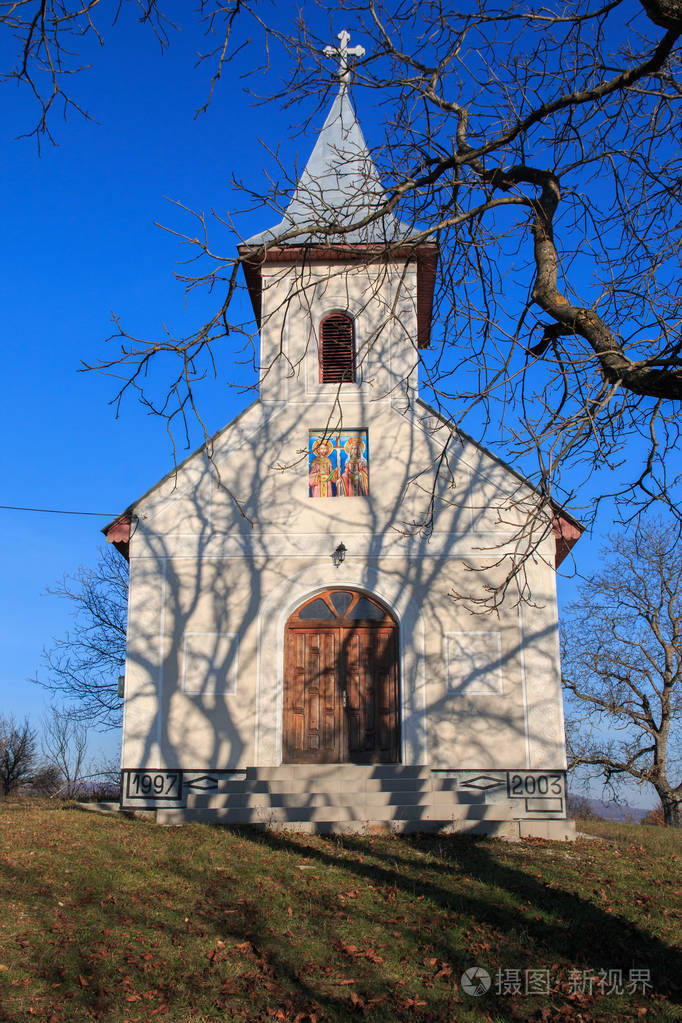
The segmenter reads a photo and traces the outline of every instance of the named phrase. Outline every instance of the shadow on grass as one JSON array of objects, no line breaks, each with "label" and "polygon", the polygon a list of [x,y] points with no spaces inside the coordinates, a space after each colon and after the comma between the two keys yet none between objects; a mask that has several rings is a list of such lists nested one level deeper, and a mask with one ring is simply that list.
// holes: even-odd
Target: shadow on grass
[{"label": "shadow on grass", "polygon": [[[679,948],[671,946],[618,913],[602,910],[586,897],[547,884],[523,871],[500,862],[488,840],[457,836],[447,838],[415,835],[372,842],[362,838],[325,839],[322,849],[288,836],[270,832],[254,838],[278,850],[297,848],[301,854],[327,867],[340,867],[378,888],[402,892],[408,900],[426,899],[437,913],[482,924],[500,935],[501,958],[497,962],[485,940],[460,947],[445,934],[424,936],[430,953],[453,964],[455,980],[471,965],[482,965],[493,975],[498,968],[540,969],[561,967],[581,970],[621,970],[625,985],[631,969],[649,970],[654,993],[677,1005],[682,1004],[682,955]],[[427,853],[438,858],[420,869],[415,854]],[[444,884],[433,876],[440,871],[444,877],[456,873],[459,884]],[[520,1019],[518,1011],[500,1015],[503,1005],[498,1001],[495,1009],[499,1018]],[[429,879],[415,880],[417,871],[430,874]],[[340,861],[338,848],[346,853]],[[517,961],[509,958],[518,952]]]},{"label": "shadow on grass", "polygon": [[[44,1007],[57,1001],[54,1021],[137,1019],[147,1023],[155,1009],[177,1023],[272,1019],[302,1023],[367,1019],[454,1023],[485,1020],[559,1019],[573,1006],[564,986],[536,996],[470,998],[458,988],[462,972],[473,965],[485,967],[493,977],[497,968],[548,969],[566,980],[569,969],[621,969],[626,980],[630,969],[650,969],[658,1020],[676,1018],[681,994],[682,960],[677,950],[618,914],[605,912],[587,898],[547,884],[505,861],[505,848],[485,840],[431,837],[314,839],[242,829],[234,831],[203,825],[163,832],[139,822],[106,822],[92,814],[90,830],[71,834],[74,862],[65,861],[76,890],[63,910],[49,868],[37,873],[28,862],[3,862],[2,871],[17,892],[31,892],[31,910],[38,933],[23,936],[35,946],[34,983],[44,991]],[[637,1009],[653,1003],[640,995],[586,1000],[574,1018],[614,1021],[637,1018]],[[85,857],[91,834],[99,843],[93,866],[81,868],[77,857]],[[29,1018],[24,1011],[0,1018],[20,1023]],[[148,892],[140,870],[149,872]],[[152,989],[155,1000],[144,1000]]]}]

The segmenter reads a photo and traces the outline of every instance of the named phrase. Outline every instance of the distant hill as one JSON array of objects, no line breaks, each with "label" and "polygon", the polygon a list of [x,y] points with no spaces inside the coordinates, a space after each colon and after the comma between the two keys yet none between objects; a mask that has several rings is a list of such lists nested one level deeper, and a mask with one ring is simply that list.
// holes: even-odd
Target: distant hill
[{"label": "distant hill", "polygon": [[596,815],[605,819],[615,821],[631,821],[637,823],[649,812],[651,808],[635,807],[631,806],[625,802],[606,801],[583,796],[582,794],[569,792],[569,799],[573,797],[584,800],[590,805]]}]

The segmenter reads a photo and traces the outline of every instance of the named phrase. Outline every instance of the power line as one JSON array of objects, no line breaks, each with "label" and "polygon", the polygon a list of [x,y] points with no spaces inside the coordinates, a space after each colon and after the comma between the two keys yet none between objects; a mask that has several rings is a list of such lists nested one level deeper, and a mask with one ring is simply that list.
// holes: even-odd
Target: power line
[{"label": "power line", "polygon": [[0,505],[0,510],[10,510],[48,514],[71,515],[91,516],[109,518],[114,518],[117,513],[103,513],[88,511],[63,510],[29,507],[20,506]]}]

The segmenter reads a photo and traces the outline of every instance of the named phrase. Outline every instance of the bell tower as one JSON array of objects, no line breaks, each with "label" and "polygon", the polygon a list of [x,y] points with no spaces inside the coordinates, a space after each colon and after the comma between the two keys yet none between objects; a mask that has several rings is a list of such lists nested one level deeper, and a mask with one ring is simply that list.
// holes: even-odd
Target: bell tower
[{"label": "bell tower", "polygon": [[423,230],[398,220],[368,149],[351,100],[349,59],[364,57],[363,47],[349,47],[349,33],[339,32],[339,47],[326,47],[324,56],[337,58],[339,89],[280,223],[247,239],[238,249],[260,334],[260,400],[266,402],[334,404],[343,408],[370,402],[389,402],[407,388],[416,394],[419,349],[428,346],[438,249]]}]

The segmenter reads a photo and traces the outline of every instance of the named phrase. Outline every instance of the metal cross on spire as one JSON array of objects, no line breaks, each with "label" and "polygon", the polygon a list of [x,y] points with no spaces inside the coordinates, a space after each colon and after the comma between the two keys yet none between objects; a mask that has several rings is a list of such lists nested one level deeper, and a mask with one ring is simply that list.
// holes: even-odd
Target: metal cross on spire
[{"label": "metal cross on spire", "polygon": [[337,74],[338,79],[342,84],[346,84],[350,83],[350,71],[348,57],[363,57],[365,54],[365,49],[360,45],[350,48],[347,46],[350,39],[350,34],[347,30],[343,30],[337,35],[340,42],[340,46],[326,46],[323,52],[325,57],[330,58],[338,57],[339,63]]}]

